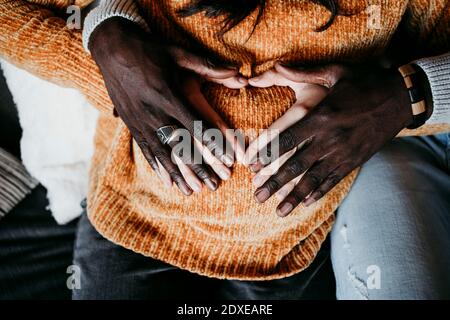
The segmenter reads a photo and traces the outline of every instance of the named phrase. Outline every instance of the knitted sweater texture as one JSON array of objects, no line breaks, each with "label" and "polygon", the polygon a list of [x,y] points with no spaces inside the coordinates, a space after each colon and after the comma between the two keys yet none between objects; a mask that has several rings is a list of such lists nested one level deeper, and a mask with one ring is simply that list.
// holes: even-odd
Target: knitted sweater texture
[{"label": "knitted sweater texture", "polygon": [[[102,111],[95,140],[96,150],[92,165],[88,210],[90,221],[103,236],[127,248],[193,272],[212,277],[247,280],[267,280],[285,277],[300,272],[311,263],[333,224],[334,212],[349,190],[357,173],[356,169],[322,199],[308,208],[300,206],[286,219],[275,215],[277,201],[273,199],[262,205],[254,202],[250,171],[240,165],[235,165],[231,179],[222,183],[217,192],[206,191],[186,197],[176,190],[165,188],[150,168],[124,123],[112,115],[112,107],[101,76],[90,56],[83,51],[80,31],[67,29],[64,21],[48,8],[63,8],[74,1],[41,0],[27,1],[0,0],[0,53],[10,61],[50,81],[79,89]],[[450,51],[450,2],[442,0],[430,1],[340,0],[341,13],[328,30],[319,33],[314,30],[329,19],[329,11],[309,1],[269,0],[262,19],[252,34],[256,12],[220,38],[217,34],[220,28],[220,18],[211,19],[200,15],[182,18],[175,12],[189,1],[137,0],[138,5],[151,30],[167,42],[194,50],[200,49],[238,66],[243,76],[254,76],[272,68],[276,61],[304,63],[308,65],[330,61],[362,60],[382,53],[398,30],[404,29],[407,37],[411,38],[410,49],[432,55]],[[285,87],[230,89],[209,82],[204,88],[204,93],[211,104],[228,122],[231,127],[247,130],[266,128],[293,104],[295,97],[291,89]],[[449,124],[432,124],[413,131],[405,130],[402,135],[430,134],[450,130]]]}]

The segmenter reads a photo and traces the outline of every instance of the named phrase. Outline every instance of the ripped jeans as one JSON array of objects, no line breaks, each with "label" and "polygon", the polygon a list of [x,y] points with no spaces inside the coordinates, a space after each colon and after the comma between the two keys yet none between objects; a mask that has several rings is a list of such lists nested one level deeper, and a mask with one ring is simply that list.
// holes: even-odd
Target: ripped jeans
[{"label": "ripped jeans", "polygon": [[331,235],[331,256],[337,283],[337,299],[450,299],[450,134],[442,134],[437,136],[400,138],[392,141],[364,165],[349,194],[340,207],[337,213],[337,220]]}]

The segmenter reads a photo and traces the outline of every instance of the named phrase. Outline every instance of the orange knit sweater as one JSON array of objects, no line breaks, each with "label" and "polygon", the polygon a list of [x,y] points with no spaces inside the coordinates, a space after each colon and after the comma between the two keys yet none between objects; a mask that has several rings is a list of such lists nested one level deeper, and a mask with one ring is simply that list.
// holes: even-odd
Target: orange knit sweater
[{"label": "orange knit sweater", "polygon": [[[9,60],[44,78],[82,91],[103,113],[99,120],[95,142],[96,148],[92,166],[88,208],[89,218],[99,232],[112,241],[132,250],[199,274],[219,278],[250,280],[265,280],[285,277],[305,269],[314,258],[333,223],[335,210],[350,188],[357,172],[352,173],[321,200],[307,208],[300,206],[286,219],[275,215],[276,199],[261,205],[254,201],[250,173],[240,165],[235,166],[230,180],[222,183],[217,192],[204,191],[187,198],[176,190],[167,190],[148,165],[123,122],[112,116],[112,106],[97,68],[92,60],[82,49],[80,32],[68,30],[63,20],[44,7],[22,0],[0,0],[0,53]],[[427,55],[450,50],[450,1],[440,0],[431,1],[339,0],[344,15],[340,15],[328,30],[318,33],[313,30],[328,19],[329,14],[323,7],[301,0],[269,0],[262,21],[248,39],[256,15],[250,16],[221,39],[216,36],[220,24],[218,19],[210,19],[199,15],[180,19],[175,12],[188,0],[137,0],[152,30],[168,42],[189,48],[199,46],[225,60],[240,66],[240,72],[245,76],[255,75],[270,69],[276,61],[312,63],[364,58],[382,53],[398,28],[403,27],[412,39],[411,50],[422,49]],[[211,104],[235,129],[264,129],[285,112],[294,101],[293,91],[285,87],[275,87],[264,89],[248,88],[233,90],[214,84],[206,84],[204,92]],[[450,125],[423,126],[414,132],[405,130],[402,134],[427,134],[450,130]],[[33,2],[61,8],[75,1],[65,0],[33,0]]]}]

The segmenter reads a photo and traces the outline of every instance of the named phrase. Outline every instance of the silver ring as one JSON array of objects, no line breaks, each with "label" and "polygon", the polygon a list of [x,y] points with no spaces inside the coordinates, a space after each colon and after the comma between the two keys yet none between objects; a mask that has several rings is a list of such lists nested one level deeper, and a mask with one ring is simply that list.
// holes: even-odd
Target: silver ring
[{"label": "silver ring", "polygon": [[156,130],[156,133],[158,137],[162,144],[167,144],[172,140],[174,136],[174,132],[178,129],[178,127],[174,125],[169,125],[167,126],[163,126]]}]

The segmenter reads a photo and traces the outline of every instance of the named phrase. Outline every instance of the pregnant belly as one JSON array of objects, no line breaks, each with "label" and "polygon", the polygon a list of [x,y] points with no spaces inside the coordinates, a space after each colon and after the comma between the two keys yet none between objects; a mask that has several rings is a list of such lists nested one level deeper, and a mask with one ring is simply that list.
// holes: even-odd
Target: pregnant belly
[{"label": "pregnant belly", "polygon": [[[132,146],[136,167],[134,176],[136,180],[135,185],[137,189],[132,192],[138,211],[152,218],[170,219],[176,223],[188,223],[190,227],[214,237],[237,241],[254,242],[266,241],[273,237],[277,237],[284,233],[289,234],[295,233],[298,238],[305,238],[327,218],[332,214],[333,209],[327,205],[326,211],[322,207],[325,202],[319,202],[314,206],[307,208],[301,206],[297,208],[293,214],[286,218],[281,218],[274,214],[279,201],[274,197],[263,204],[258,204],[253,197],[255,189],[251,183],[252,175],[248,169],[239,164],[233,166],[231,178],[227,181],[223,181],[216,192],[212,192],[204,188],[202,192],[188,197],[184,196],[175,188],[167,189],[149,167],[136,144]],[[255,133],[259,130],[267,127],[290,107],[294,101],[294,96],[290,89],[283,87],[273,87],[265,89],[248,88],[240,90],[230,90],[218,85],[209,84],[204,91],[205,95],[212,106],[225,118],[229,125],[233,128]]]},{"label": "pregnant belly", "polygon": [[[166,188],[152,170],[124,124],[119,120],[109,117],[106,122],[102,117],[98,128],[109,128],[108,131],[99,129],[97,136],[102,145],[97,144],[97,165],[92,177],[88,211],[91,222],[103,236],[125,247],[185,269],[211,276],[244,279],[276,278],[295,273],[307,266],[314,257],[332,224],[334,211],[347,193],[357,173],[352,173],[323,198],[307,208],[299,206],[286,218],[279,218],[275,212],[278,202],[274,197],[263,204],[258,204],[253,197],[254,188],[251,182],[252,175],[247,168],[237,164],[232,168],[232,177],[221,184],[215,193],[205,189],[200,193],[185,197],[176,187]],[[210,84],[205,90],[205,94],[213,107],[225,118],[232,127],[246,130],[266,128],[293,103],[293,93],[287,88],[229,90]]]}]

